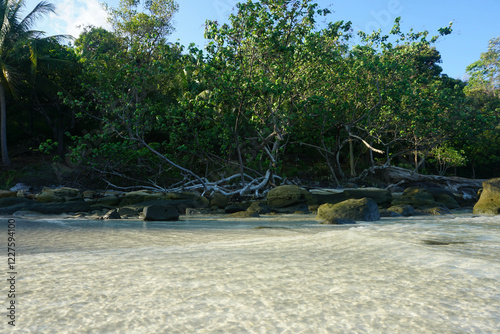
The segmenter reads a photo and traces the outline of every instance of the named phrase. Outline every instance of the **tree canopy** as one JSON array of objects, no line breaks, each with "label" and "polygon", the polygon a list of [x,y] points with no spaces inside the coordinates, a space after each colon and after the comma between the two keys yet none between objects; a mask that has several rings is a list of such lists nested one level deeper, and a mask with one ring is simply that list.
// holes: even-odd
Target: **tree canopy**
[{"label": "tree canopy", "polygon": [[[60,157],[67,153],[68,163],[103,179],[110,185],[147,186],[157,189],[168,188],[237,194],[261,194],[271,186],[298,178],[325,181],[338,185],[366,169],[378,165],[397,165],[428,173],[454,172],[483,174],[499,161],[499,39],[494,37],[480,59],[466,68],[471,78],[466,82],[442,74],[440,54],[435,46],[439,38],[452,32],[451,24],[434,32],[404,32],[398,17],[389,32],[361,32],[356,37],[350,21],[331,21],[332,12],[309,0],[249,0],[238,4],[226,23],[206,21],[205,50],[169,42],[168,37],[174,28],[172,20],[179,5],[173,1],[149,1],[121,0],[117,8],[107,7],[113,30],[87,26],[72,45],[62,45],[53,40],[41,48],[41,35],[32,33],[23,39],[3,39],[0,60],[6,74],[12,69],[24,74],[22,82],[38,82],[27,78],[28,73],[51,81],[55,90],[48,92],[45,84],[22,91],[26,110],[34,98],[37,102],[35,109],[45,122],[42,126],[32,112],[20,120],[19,128],[32,128],[32,138],[47,147],[47,142],[57,142]],[[22,71],[20,59],[29,59],[29,49],[74,66],[27,66],[32,70]],[[11,92],[9,85],[13,76],[3,76],[2,88]],[[38,9],[53,10],[46,2]]]}]

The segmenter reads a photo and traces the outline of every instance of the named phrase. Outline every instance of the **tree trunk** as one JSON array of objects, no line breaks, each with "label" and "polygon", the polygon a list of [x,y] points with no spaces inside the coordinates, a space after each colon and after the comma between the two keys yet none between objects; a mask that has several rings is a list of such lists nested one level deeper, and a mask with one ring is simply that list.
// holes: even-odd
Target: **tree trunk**
[{"label": "tree trunk", "polygon": [[2,158],[2,162],[4,166],[10,166],[11,164],[8,154],[7,147],[7,129],[6,104],[6,100],[4,87],[0,84],[0,142]]}]

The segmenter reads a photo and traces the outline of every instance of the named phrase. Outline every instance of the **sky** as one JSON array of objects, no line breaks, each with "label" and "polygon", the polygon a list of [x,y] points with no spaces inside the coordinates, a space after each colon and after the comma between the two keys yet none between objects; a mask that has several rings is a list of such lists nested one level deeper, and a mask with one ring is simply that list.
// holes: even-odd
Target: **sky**
[{"label": "sky", "polygon": [[[487,51],[488,41],[500,35],[500,0],[335,0],[316,0],[321,8],[328,8],[333,13],[325,18],[330,22],[341,20],[352,21],[354,30],[368,32],[381,29],[383,33],[388,33],[392,27],[396,17],[401,16],[402,32],[428,30],[432,36],[437,34],[437,30],[453,21],[453,33],[438,40],[435,46],[441,54],[443,73],[454,78],[465,79],[466,67],[480,58],[481,53]],[[193,42],[201,48],[207,43],[203,36],[205,20],[216,20],[224,23],[235,8],[237,0],[178,0],[179,10],[174,17],[174,26],[176,30],[168,39],[172,42],[177,42],[186,46]],[[104,2],[113,7],[118,5],[119,0],[47,0],[56,6],[57,13],[39,21],[35,29],[45,31],[47,35],[66,34],[78,37],[84,26],[91,25],[109,28],[106,18],[107,16],[100,3]],[[35,7],[39,0],[26,0],[26,14]]]}]

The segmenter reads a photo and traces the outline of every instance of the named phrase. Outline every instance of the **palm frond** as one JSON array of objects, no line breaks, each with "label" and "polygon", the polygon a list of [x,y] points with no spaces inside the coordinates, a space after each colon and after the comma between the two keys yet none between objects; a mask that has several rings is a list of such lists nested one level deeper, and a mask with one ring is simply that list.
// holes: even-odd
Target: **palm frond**
[{"label": "palm frond", "polygon": [[22,30],[26,32],[30,30],[35,25],[36,21],[46,15],[57,12],[56,11],[55,5],[46,1],[42,1],[35,6],[35,7],[19,24],[22,28]]}]

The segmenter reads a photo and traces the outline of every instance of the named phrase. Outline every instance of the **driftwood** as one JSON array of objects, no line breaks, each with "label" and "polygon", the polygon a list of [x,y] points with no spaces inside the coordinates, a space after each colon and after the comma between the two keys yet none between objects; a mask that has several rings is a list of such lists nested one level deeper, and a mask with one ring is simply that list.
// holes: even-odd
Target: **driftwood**
[{"label": "driftwood", "polygon": [[394,186],[400,186],[404,188],[413,185],[425,183],[431,183],[455,193],[471,193],[472,189],[474,193],[481,188],[484,180],[480,179],[471,179],[459,177],[451,177],[431,175],[423,175],[407,169],[391,166],[375,166],[364,171],[352,181],[357,182],[364,181],[387,185],[387,189]]}]

